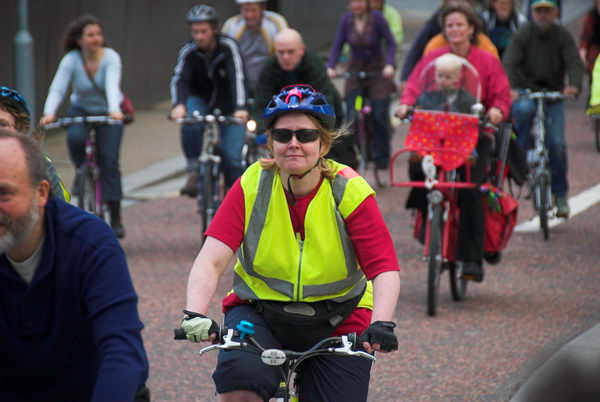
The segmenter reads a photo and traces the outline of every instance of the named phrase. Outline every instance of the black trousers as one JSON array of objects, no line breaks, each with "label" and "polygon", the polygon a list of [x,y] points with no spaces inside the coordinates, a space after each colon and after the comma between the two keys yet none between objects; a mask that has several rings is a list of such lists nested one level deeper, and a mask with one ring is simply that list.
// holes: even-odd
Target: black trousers
[{"label": "black trousers", "polygon": [[[476,188],[459,190],[458,204],[461,211],[459,229],[457,252],[457,260],[464,261],[476,261],[481,262],[483,258],[483,249],[485,232],[483,204],[480,189]],[[477,153],[477,161],[471,168],[471,181],[478,185],[482,184],[487,176],[492,146],[491,140],[484,136],[480,136],[476,149]],[[427,209],[427,190],[423,188],[413,188],[409,194],[406,204],[407,209],[419,209],[426,215]],[[421,181],[425,179],[419,162],[413,162],[409,164],[409,178],[413,181]],[[464,168],[461,168],[460,173],[464,179]]]}]

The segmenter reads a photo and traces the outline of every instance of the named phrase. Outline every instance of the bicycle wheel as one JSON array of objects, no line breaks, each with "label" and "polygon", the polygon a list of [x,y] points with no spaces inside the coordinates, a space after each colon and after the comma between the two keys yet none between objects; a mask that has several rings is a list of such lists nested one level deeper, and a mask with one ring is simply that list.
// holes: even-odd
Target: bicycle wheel
[{"label": "bicycle wheel", "polygon": [[549,206],[548,192],[549,190],[548,176],[545,174],[541,174],[536,178],[536,182],[534,184],[534,198],[536,205],[540,222],[540,226],[543,234],[544,240],[549,240],[548,214],[550,209]]},{"label": "bicycle wheel", "polygon": [[78,206],[79,208],[97,216],[103,219],[101,208],[97,211],[96,204],[96,186],[91,168],[88,166],[82,166],[79,170],[77,179],[79,188]]},{"label": "bicycle wheel", "polygon": [[436,313],[438,300],[440,280],[442,265],[442,204],[436,204],[432,206],[433,209],[432,218],[430,222],[429,249],[428,276],[427,310],[429,316],[434,316]]},{"label": "bicycle wheel", "polygon": [[215,191],[214,185],[216,180],[215,181],[214,175],[219,173],[215,167],[214,162],[208,161],[204,164],[204,168],[201,174],[202,186],[201,199],[198,200],[202,218],[202,235],[204,240],[204,234],[213,218],[214,214],[214,202],[213,202]]},{"label": "bicycle wheel", "polygon": [[360,155],[359,168],[359,173],[364,177],[366,174],[367,167],[369,159],[368,145],[367,141],[366,122],[365,116],[360,112],[355,112],[356,116],[357,136],[358,143]]},{"label": "bicycle wheel", "polygon": [[451,263],[449,268],[449,272],[450,286],[452,297],[454,301],[460,301],[465,299],[467,293],[468,281],[463,278],[463,273],[462,264]]},{"label": "bicycle wheel", "polygon": [[387,182],[385,178],[388,172],[387,170],[379,169],[378,169],[374,167],[373,172],[375,179],[377,187],[381,189],[386,187],[387,186]]},{"label": "bicycle wheel", "polygon": [[597,152],[600,152],[600,118],[595,118],[597,119],[594,119],[595,142]]}]

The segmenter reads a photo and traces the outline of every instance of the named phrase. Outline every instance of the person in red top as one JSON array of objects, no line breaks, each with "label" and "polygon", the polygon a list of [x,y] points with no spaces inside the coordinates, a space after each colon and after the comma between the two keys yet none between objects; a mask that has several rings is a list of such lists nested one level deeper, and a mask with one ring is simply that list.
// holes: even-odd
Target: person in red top
[{"label": "person in red top", "polygon": [[[485,108],[487,117],[490,122],[497,125],[509,116],[511,105],[510,85],[506,74],[499,60],[488,53],[473,46],[473,40],[480,28],[476,14],[470,9],[460,5],[445,7],[441,12],[442,32],[449,42],[449,46],[429,53],[420,60],[407,80],[396,115],[401,118],[405,117],[409,107],[415,104],[423,87],[418,83],[423,69],[440,56],[447,53],[452,53],[464,58],[478,71],[481,88],[481,102]],[[457,259],[463,262],[463,273],[465,278],[481,282],[484,276],[483,268],[484,220],[483,206],[479,189],[461,190],[460,197],[461,214],[459,234]],[[481,135],[476,148],[477,161],[471,168],[471,181],[481,184],[485,175],[485,167],[489,160],[491,149],[490,141]],[[406,206],[418,208],[415,204]]]},{"label": "person in red top", "polygon": [[[237,249],[238,263],[234,270],[233,292],[222,300],[226,326],[233,327],[242,319],[253,322],[256,331],[253,336],[264,347],[295,349],[299,343],[315,344],[306,340],[317,335],[297,329],[295,318],[278,318],[272,309],[290,306],[315,309],[315,323],[324,337],[357,332],[366,351],[392,352],[398,345],[392,321],[400,289],[399,267],[392,240],[371,188],[353,169],[324,158],[339,133],[333,130],[336,115],[324,96],[307,85],[296,85],[285,88],[273,98],[265,110],[268,144],[274,159],[264,159],[250,166],[231,188],[206,232],[207,239],[192,268],[188,283],[187,304],[182,325],[188,339],[196,342],[213,340],[218,325],[206,315],[219,280]],[[333,357],[325,359],[311,359],[299,367],[301,374],[300,392],[317,400],[367,400],[371,362],[363,358]],[[267,400],[275,395],[280,381],[279,370],[262,363],[258,355],[228,350],[220,354],[213,377],[220,400]],[[330,312],[344,309],[335,325]]]}]

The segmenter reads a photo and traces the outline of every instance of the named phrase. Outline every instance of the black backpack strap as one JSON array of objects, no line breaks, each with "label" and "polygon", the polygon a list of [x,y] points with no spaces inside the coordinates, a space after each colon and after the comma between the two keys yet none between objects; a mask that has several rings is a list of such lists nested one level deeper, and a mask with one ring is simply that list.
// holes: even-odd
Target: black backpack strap
[{"label": "black backpack strap", "polygon": [[82,62],[83,68],[92,85],[95,90],[99,93],[106,99],[106,95],[104,91],[98,86],[93,77],[91,73],[87,68],[82,54],[79,50],[79,55]]}]

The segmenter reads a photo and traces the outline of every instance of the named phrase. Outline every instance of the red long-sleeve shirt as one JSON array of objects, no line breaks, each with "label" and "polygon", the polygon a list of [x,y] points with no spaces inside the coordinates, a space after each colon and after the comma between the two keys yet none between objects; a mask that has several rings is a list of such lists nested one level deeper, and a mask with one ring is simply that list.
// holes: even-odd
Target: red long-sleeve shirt
[{"label": "red long-sleeve shirt", "polygon": [[[369,196],[345,219],[346,229],[352,242],[357,259],[367,279],[371,280],[381,273],[389,271],[399,271],[399,265],[391,237],[374,196]],[[243,240],[244,234],[245,212],[244,196],[239,178],[231,188],[217,212],[205,235],[216,238],[224,243],[234,251],[238,249]],[[294,232],[300,234],[304,239],[304,220],[308,206],[318,191],[319,185],[311,193],[304,197],[296,197],[296,204],[292,205],[287,192],[289,210]],[[359,307],[336,331],[333,335],[338,335],[354,332],[360,333],[366,329],[370,323],[371,315],[371,310]],[[234,292],[223,299],[222,306],[224,311],[247,301],[240,299]]]}]

